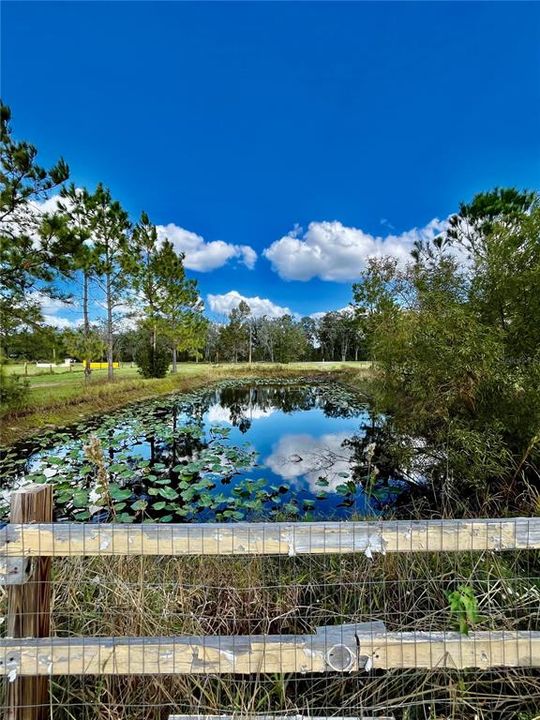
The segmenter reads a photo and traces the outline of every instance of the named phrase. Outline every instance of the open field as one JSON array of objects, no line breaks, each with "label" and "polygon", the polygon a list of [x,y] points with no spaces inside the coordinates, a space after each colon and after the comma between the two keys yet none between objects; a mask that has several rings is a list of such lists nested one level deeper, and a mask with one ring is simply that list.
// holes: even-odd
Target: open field
[{"label": "open field", "polygon": [[[341,373],[360,378],[368,377],[371,371],[371,362],[322,363],[312,362],[298,362],[285,365],[266,363],[245,363],[212,365],[201,363],[180,363],[176,375],[170,374],[161,379],[143,379],[136,368],[126,363],[122,368],[116,370],[114,383],[107,383],[107,370],[93,370],[90,380],[85,381],[81,365],[75,366],[71,372],[59,365],[52,374],[46,370],[28,365],[28,380],[30,392],[24,406],[1,417],[0,444],[5,445],[27,437],[45,427],[65,425],[94,414],[116,409],[127,403],[175,391],[186,391],[224,378],[245,376],[319,373],[323,375],[332,372]],[[6,367],[9,373],[24,376],[24,365],[10,365]]]}]

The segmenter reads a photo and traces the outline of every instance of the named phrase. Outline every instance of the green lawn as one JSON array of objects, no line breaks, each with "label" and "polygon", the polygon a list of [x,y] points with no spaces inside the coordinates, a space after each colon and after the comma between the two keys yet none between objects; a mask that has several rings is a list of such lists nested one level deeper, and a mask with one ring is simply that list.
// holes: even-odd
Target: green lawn
[{"label": "green lawn", "polygon": [[[174,391],[185,391],[228,377],[281,375],[338,372],[357,377],[366,377],[371,371],[371,362],[329,363],[299,362],[285,365],[266,363],[255,363],[251,366],[246,363],[213,365],[202,363],[179,363],[177,375],[169,374],[163,379],[143,379],[136,368],[127,363],[114,371],[114,383],[107,382],[107,370],[93,370],[90,379],[86,380],[81,365],[74,366],[71,371],[63,366],[57,366],[52,373],[28,364],[27,378],[30,388],[24,407],[2,415],[0,426],[0,444],[8,444],[32,434],[47,426],[56,426],[76,422],[83,417],[115,409],[127,403]],[[10,365],[6,368],[9,373],[25,376],[25,365]]]}]

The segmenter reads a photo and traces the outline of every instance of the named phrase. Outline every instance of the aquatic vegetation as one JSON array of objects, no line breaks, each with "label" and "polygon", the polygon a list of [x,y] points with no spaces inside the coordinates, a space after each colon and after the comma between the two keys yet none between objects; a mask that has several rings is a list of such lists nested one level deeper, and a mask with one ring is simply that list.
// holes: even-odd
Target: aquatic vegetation
[{"label": "aquatic vegetation", "polygon": [[[57,518],[83,521],[150,522],[231,521],[262,518],[304,518],[347,515],[356,510],[372,512],[374,507],[367,498],[354,464],[353,436],[365,432],[368,411],[365,400],[338,383],[312,383],[295,379],[273,380],[224,381],[215,386],[187,394],[177,394],[126,407],[119,412],[59,431],[48,431],[32,442],[6,449],[0,478],[5,489],[25,482],[54,483]],[[378,491],[387,499],[391,487],[387,481],[385,489],[369,488],[373,498]],[[312,428],[311,434],[286,432],[291,426]],[[7,513],[7,491],[0,503],[0,515]]]}]

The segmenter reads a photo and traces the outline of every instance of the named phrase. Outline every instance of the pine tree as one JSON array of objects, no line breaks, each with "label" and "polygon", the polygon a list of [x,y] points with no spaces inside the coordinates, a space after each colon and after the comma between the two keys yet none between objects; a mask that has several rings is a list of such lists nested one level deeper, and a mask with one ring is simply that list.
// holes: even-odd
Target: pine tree
[{"label": "pine tree", "polygon": [[73,183],[63,189],[60,194],[62,199],[58,204],[59,210],[62,214],[70,231],[78,238],[80,245],[74,258],[74,268],[82,277],[82,296],[83,330],[82,337],[87,347],[83,354],[85,366],[85,377],[89,377],[91,370],[90,359],[93,355],[95,344],[91,335],[89,311],[89,287],[96,274],[97,255],[91,239],[93,218],[92,211],[92,197],[86,189],[77,189]]},{"label": "pine tree", "polygon": [[159,302],[162,292],[161,285],[161,257],[157,231],[156,227],[151,223],[147,214],[142,211],[139,223],[134,227],[130,244],[130,252],[124,255],[123,263],[125,271],[129,274],[133,291],[130,302],[136,313],[142,316],[142,324],[150,328],[152,348],[155,352],[157,346],[158,326],[160,322]]},{"label": "pine tree", "polygon": [[159,268],[159,298],[158,311],[164,334],[170,342],[172,347],[173,373],[177,373],[177,352],[184,350],[192,351],[201,349],[204,344],[202,336],[206,331],[206,322],[202,315],[203,305],[197,291],[197,284],[195,280],[186,278],[183,262],[184,255],[176,252],[171,242],[165,239],[158,251],[156,261]]},{"label": "pine tree", "polygon": [[97,283],[102,289],[105,297],[106,315],[106,337],[108,372],[108,380],[112,381],[114,377],[113,364],[114,312],[124,302],[129,280],[124,268],[126,255],[129,251],[128,232],[131,226],[127,214],[118,201],[112,199],[110,191],[100,183],[95,192],[89,200],[92,216],[91,229],[96,256]]},{"label": "pine tree", "polygon": [[0,334],[4,336],[22,325],[37,326],[41,321],[41,310],[35,295],[37,291],[43,296],[59,296],[52,283],[59,273],[69,273],[72,268],[71,258],[79,243],[78,239],[69,233],[60,218],[54,214],[46,215],[40,211],[39,202],[45,199],[51,191],[62,185],[69,178],[69,168],[61,158],[51,169],[45,169],[36,163],[37,149],[28,142],[14,140],[10,124],[11,116],[10,109],[0,101]]}]

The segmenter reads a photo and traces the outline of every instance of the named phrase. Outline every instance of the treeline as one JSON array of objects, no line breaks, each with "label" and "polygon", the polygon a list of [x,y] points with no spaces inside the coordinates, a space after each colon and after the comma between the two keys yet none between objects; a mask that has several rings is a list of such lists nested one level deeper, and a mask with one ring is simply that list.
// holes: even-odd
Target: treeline
[{"label": "treeline", "polygon": [[[287,363],[297,361],[354,361],[367,359],[367,347],[361,325],[352,309],[326,313],[316,317],[295,318],[289,315],[278,317],[255,317],[246,301],[241,301],[238,307],[233,309],[225,323],[210,322],[202,318],[197,332],[190,332],[190,342],[183,345],[176,355],[178,361],[235,362],[268,362]],[[107,362],[107,322],[91,323],[87,335],[81,327],[60,329],[47,325],[21,329],[3,338],[3,354],[12,362],[38,361],[56,363],[68,357],[83,362],[88,353],[93,361]],[[145,342],[146,333],[140,329],[116,327],[113,336],[113,362],[138,362],[141,344]]]},{"label": "treeline", "polygon": [[241,301],[238,307],[233,309],[229,316],[227,324],[213,323],[209,326],[205,348],[205,359],[212,362],[265,361],[283,363],[306,360],[319,361],[342,361],[366,359],[366,347],[359,320],[352,308],[299,319],[286,315],[279,317],[254,317],[247,302]]}]

